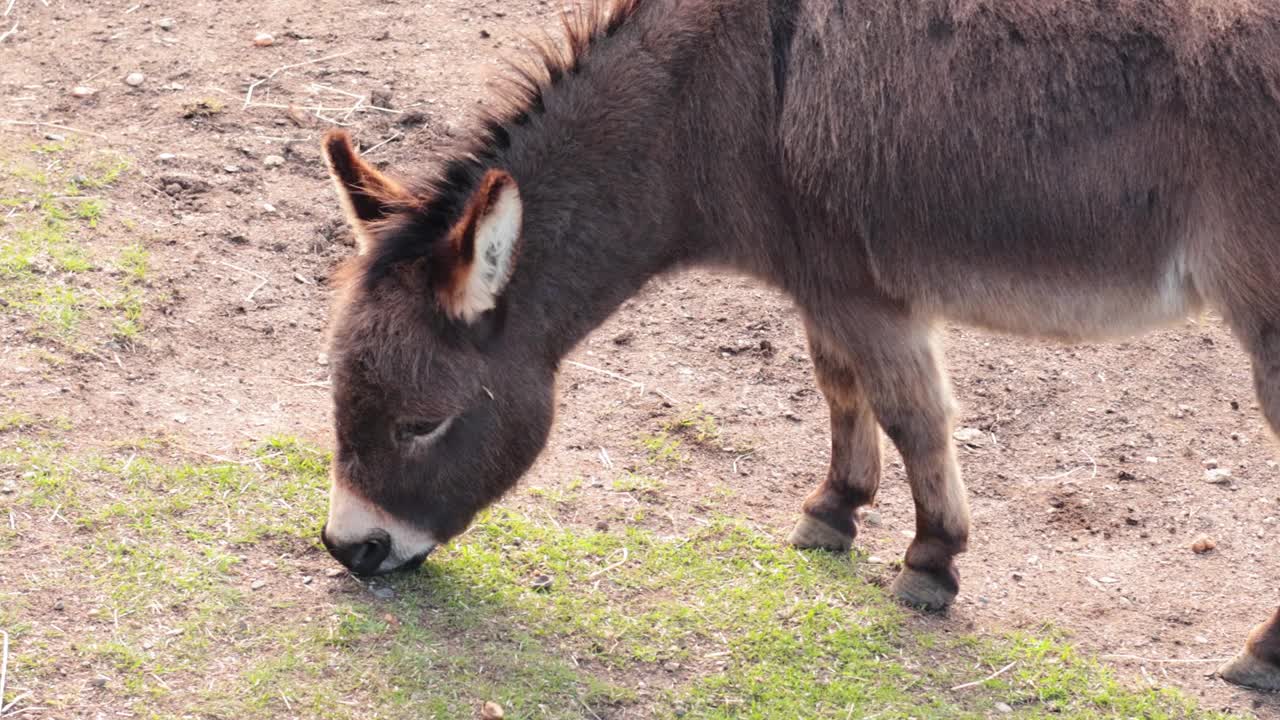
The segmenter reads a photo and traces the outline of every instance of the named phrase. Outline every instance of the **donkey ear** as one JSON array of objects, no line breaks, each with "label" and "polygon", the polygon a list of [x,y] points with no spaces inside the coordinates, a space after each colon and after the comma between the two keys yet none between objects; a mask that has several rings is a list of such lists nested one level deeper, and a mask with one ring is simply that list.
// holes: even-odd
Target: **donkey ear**
[{"label": "donkey ear", "polygon": [[504,171],[491,169],[485,175],[469,199],[460,219],[449,232],[448,267],[436,289],[439,302],[452,317],[468,322],[494,307],[513,270],[521,239],[522,219],[522,201],[514,178]]},{"label": "donkey ear", "polygon": [[326,133],[323,142],[323,154],[338,193],[339,199],[357,240],[357,253],[362,254],[368,251],[372,239],[369,225],[384,218],[411,199],[410,195],[399,183],[380,172],[361,158],[353,147],[348,134],[345,130],[335,129]]}]

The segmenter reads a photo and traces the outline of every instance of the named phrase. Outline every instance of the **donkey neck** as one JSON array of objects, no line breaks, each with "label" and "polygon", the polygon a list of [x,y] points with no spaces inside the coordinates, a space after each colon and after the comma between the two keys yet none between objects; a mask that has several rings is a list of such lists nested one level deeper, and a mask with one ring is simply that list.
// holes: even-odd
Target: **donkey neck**
[{"label": "donkey neck", "polygon": [[497,157],[516,179],[524,205],[523,238],[506,298],[510,313],[509,328],[522,328],[557,361],[654,276],[702,254],[707,248],[687,233],[689,199],[680,179],[685,141],[680,130],[688,102],[681,97],[688,91],[685,67],[696,67],[696,39],[688,32],[660,56],[641,44],[642,32],[648,45],[661,30],[656,23],[653,5],[643,5],[612,34],[595,39],[575,64],[538,96],[539,111],[521,115],[521,123],[504,125],[509,144]]}]

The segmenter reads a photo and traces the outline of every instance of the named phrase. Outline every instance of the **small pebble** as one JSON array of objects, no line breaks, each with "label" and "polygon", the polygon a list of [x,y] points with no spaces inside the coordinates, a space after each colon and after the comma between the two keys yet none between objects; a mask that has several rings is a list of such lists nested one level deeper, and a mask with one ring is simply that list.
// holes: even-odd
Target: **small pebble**
[{"label": "small pebble", "polygon": [[1213,458],[1207,458],[1203,462],[1204,467],[1208,469],[1214,469],[1219,467],[1219,463],[1217,459]]},{"label": "small pebble", "polygon": [[174,153],[161,153],[156,156],[156,160],[160,162],[171,162],[175,160],[177,156]]},{"label": "small pebble", "polygon": [[282,165],[285,163],[285,159],[281,156],[277,155],[269,155],[263,158],[263,164],[267,167],[277,167]]},{"label": "small pebble", "polygon": [[346,571],[340,568],[331,568],[326,571],[326,577],[333,578],[343,575]]},{"label": "small pebble", "polygon": [[309,585],[313,583],[313,578],[310,576],[304,576],[302,579],[302,583],[305,585]]},{"label": "small pebble", "polygon": [[503,720],[505,713],[501,705],[495,702],[490,701],[486,701],[482,707],[480,715],[481,720]]},{"label": "small pebble", "polygon": [[1013,708],[1009,705],[1003,702],[997,702],[994,707],[999,712],[1004,714],[1013,713]]},{"label": "small pebble", "polygon": [[258,47],[266,47],[274,44],[274,37],[271,33],[261,32],[254,35],[253,44]]},{"label": "small pebble", "polygon": [[609,525],[606,521],[602,521],[596,522],[595,529],[600,532],[607,532],[609,529]]},{"label": "small pebble", "polygon": [[545,574],[541,574],[534,577],[530,583],[531,587],[536,590],[549,590],[552,586],[553,581],[551,576]]},{"label": "small pebble", "polygon": [[1010,577],[1015,581],[1022,581],[1025,577],[1023,573],[1017,572],[1013,572]]},{"label": "small pebble", "polygon": [[261,580],[256,580],[252,582],[251,587],[252,590],[258,590],[262,588],[266,585],[265,581]]},{"label": "small pebble", "polygon": [[109,681],[105,676],[98,676],[91,681],[91,685],[95,688],[101,689],[106,687]]},{"label": "small pebble", "polygon": [[156,22],[157,26],[162,29],[167,31],[171,31],[175,26],[175,21],[171,18],[166,17],[161,19]]},{"label": "small pebble", "polygon": [[239,172],[241,168],[237,165],[231,164],[233,165],[228,165],[224,166],[224,171],[228,173],[235,173]]},{"label": "small pebble", "polygon": [[61,142],[66,139],[64,135],[53,133],[46,133],[43,137],[47,140],[55,142]]},{"label": "small pebble", "polygon": [[980,430],[976,428],[961,428],[953,432],[953,438],[957,441],[973,447],[981,447],[985,441],[985,434]]},{"label": "small pebble", "polygon": [[395,594],[391,588],[382,586],[372,588],[371,592],[376,598],[385,600],[393,598]]},{"label": "small pebble", "polygon": [[126,76],[125,83],[133,87],[137,87],[143,84],[146,78],[144,74],[140,72],[133,72]]},{"label": "small pebble", "polygon": [[59,612],[64,611],[65,607],[63,600],[57,600],[53,605],[53,610]]},{"label": "small pebble", "polygon": [[77,86],[72,89],[73,96],[80,98],[86,98],[91,97],[99,91],[95,88],[87,86]]},{"label": "small pebble", "polygon": [[1231,470],[1226,468],[1211,468],[1205,471],[1205,481],[1212,484],[1227,485],[1231,483]]},{"label": "small pebble", "polygon": [[863,520],[866,525],[870,527],[881,527],[883,523],[882,516],[878,511],[873,510],[869,510],[863,514]]},{"label": "small pebble", "polygon": [[1191,546],[1191,550],[1197,554],[1204,554],[1211,551],[1216,548],[1216,541],[1208,535],[1202,534],[1195,539]]},{"label": "small pebble", "polygon": [[17,488],[14,484],[10,483],[6,483],[0,486],[0,494],[13,494],[17,492]]},{"label": "small pebble", "polygon": [[270,203],[263,203],[263,210],[269,213],[274,213],[276,210],[275,206]]}]

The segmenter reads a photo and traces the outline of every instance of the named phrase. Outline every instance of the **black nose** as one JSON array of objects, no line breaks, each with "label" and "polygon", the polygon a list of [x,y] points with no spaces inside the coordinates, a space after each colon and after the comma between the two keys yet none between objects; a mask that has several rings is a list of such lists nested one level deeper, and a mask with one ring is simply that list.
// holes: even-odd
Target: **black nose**
[{"label": "black nose", "polygon": [[360,575],[370,575],[375,573],[390,554],[391,548],[391,538],[385,530],[375,529],[362,542],[343,544],[331,542],[322,530],[322,540],[332,556],[354,573]]}]

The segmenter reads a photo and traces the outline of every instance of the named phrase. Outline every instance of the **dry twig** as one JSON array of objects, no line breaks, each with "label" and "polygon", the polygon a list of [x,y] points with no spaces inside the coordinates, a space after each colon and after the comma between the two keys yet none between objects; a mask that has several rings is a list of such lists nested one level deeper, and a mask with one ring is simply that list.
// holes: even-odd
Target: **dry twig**
[{"label": "dry twig", "polygon": [[243,268],[239,266],[223,261],[219,261],[219,264],[237,271],[252,275],[262,280],[266,280],[267,276],[257,272]]},{"label": "dry twig", "polygon": [[7,671],[9,652],[9,636],[6,631],[0,630],[0,642],[2,642],[2,650],[0,650],[0,712],[4,711],[4,695],[7,678]]},{"label": "dry twig", "polygon": [[246,302],[251,302],[258,291],[259,291],[268,283],[268,279],[264,279],[246,296]]},{"label": "dry twig", "polygon": [[326,56],[301,62],[289,64],[279,67],[272,71],[265,77],[250,84],[245,96],[243,107],[245,110],[252,105],[254,91],[260,86],[268,82],[281,72],[291,69],[327,61],[352,54],[355,50],[353,49]]},{"label": "dry twig", "polygon": [[0,35],[0,43],[4,42],[9,36],[15,33],[19,24],[16,20],[11,28]]},{"label": "dry twig", "polygon": [[955,686],[951,688],[953,692],[980,685],[998,677],[1014,667],[1018,661],[1014,661],[988,676],[979,680],[974,681]]},{"label": "dry twig", "polygon": [[678,404],[676,400],[664,392],[655,388],[647,388],[645,384],[605,369],[585,364],[580,362],[569,360],[566,364],[581,368],[628,384],[640,394],[644,394],[646,390],[674,405]]},{"label": "dry twig", "polygon": [[1228,661],[1231,658],[1194,658],[1176,659],[1149,658],[1127,654],[1112,654],[1110,655],[1102,655],[1100,659],[1109,660],[1139,662],[1157,664],[1196,664],[1213,663],[1220,664]]},{"label": "dry twig", "polygon": [[0,119],[0,125],[42,127],[49,127],[75,133],[94,137],[103,138],[103,135],[89,131],[82,130],[74,127],[54,123],[39,121],[26,121],[18,120]]},{"label": "dry twig", "polygon": [[387,144],[401,137],[404,134],[400,132],[396,132],[393,136],[389,137],[381,142],[376,144],[368,149],[363,151],[362,154],[366,156]]},{"label": "dry twig", "polygon": [[592,579],[624,564],[628,561],[629,554],[628,550],[625,546],[621,548],[622,558],[616,562],[610,564],[591,573],[587,577],[588,580]]}]

